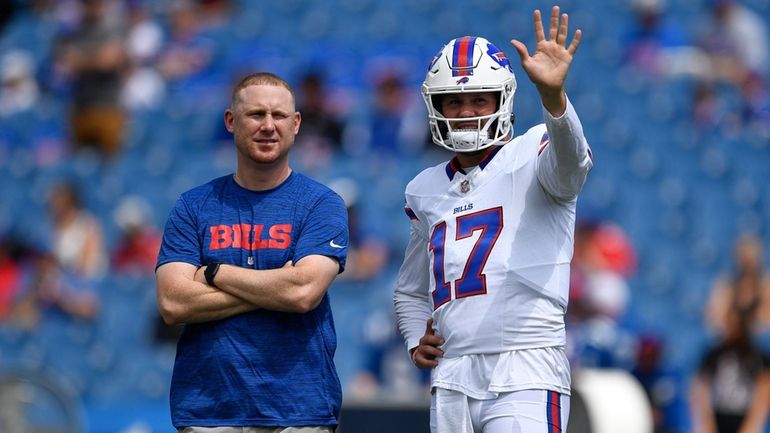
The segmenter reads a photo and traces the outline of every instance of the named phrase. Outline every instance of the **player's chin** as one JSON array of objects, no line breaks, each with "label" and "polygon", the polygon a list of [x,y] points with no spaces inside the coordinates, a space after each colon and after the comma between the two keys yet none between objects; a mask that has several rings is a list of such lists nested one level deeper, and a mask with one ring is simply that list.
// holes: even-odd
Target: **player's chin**
[{"label": "player's chin", "polygon": [[251,159],[255,162],[261,164],[270,164],[274,163],[280,159],[278,153],[267,153],[255,152],[250,155]]},{"label": "player's chin", "polygon": [[279,161],[283,158],[288,154],[288,149],[284,149],[277,147],[265,150],[253,149],[249,154],[250,158],[255,162],[263,164],[269,164],[274,163]]}]

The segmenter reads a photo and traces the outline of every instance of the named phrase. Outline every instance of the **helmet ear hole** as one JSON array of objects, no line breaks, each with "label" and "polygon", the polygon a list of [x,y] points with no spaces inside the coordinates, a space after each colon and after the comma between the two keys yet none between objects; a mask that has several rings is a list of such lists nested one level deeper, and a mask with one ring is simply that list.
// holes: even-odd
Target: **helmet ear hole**
[{"label": "helmet ear hole", "polygon": [[449,133],[449,129],[446,124],[447,123],[441,122],[440,121],[437,125],[438,131],[443,140],[447,140],[449,136],[448,131]]},{"label": "helmet ear hole", "polygon": [[431,97],[430,95],[432,105],[435,110],[439,113],[443,115],[442,109],[442,105],[443,95],[432,95]]}]

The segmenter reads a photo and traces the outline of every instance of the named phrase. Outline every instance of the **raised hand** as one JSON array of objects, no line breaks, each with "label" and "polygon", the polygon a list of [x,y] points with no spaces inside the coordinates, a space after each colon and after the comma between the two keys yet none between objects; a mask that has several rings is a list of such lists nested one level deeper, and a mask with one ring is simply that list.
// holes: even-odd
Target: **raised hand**
[{"label": "raised hand", "polygon": [[535,53],[530,57],[526,46],[520,41],[513,39],[511,43],[519,54],[522,66],[532,82],[536,85],[544,105],[553,115],[561,115],[566,108],[566,96],[564,92],[564,84],[569,68],[582,37],[582,31],[578,29],[575,33],[571,43],[567,47],[568,25],[568,17],[567,13],[559,15],[559,6],[554,6],[551,11],[548,40],[546,39],[540,11],[536,9],[533,14],[536,40]]}]

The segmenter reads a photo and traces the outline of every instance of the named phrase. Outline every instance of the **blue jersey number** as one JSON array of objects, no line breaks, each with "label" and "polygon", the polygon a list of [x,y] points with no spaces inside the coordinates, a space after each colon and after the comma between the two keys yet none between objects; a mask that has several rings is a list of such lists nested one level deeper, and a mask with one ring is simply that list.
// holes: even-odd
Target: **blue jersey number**
[{"label": "blue jersey number", "polygon": [[[483,271],[491,251],[503,228],[502,207],[497,207],[486,210],[458,217],[456,221],[456,233],[453,240],[458,241],[470,237],[477,231],[481,232],[466,261],[462,276],[454,281],[455,299],[487,293],[486,282],[486,277]],[[429,248],[433,255],[433,264],[432,268],[436,285],[432,292],[434,309],[451,300],[451,285],[446,279],[444,266],[445,250],[447,243],[447,227],[444,221],[435,226],[431,235]]]}]

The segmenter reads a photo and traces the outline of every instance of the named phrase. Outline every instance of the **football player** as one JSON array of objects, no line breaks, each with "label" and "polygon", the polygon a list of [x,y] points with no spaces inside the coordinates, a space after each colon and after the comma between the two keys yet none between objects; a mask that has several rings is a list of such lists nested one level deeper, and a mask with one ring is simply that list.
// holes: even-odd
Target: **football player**
[{"label": "football player", "polygon": [[568,16],[553,7],[547,34],[543,27],[540,11],[533,12],[537,45],[532,56],[521,41],[510,41],[520,56],[522,66],[540,95],[544,122],[513,138],[513,102],[517,82],[505,53],[484,38],[467,36],[449,41],[432,60],[422,87],[434,143],[455,153],[451,161],[424,170],[406,186],[406,212],[411,220],[410,239],[399,274],[394,296],[398,325],[413,361],[419,368],[432,369],[431,432],[436,433],[548,433],[565,431],[569,411],[570,371],[565,351],[565,321],[577,197],[592,166],[591,154],[578,117],[563,87],[582,34],[578,29],[568,45]]}]

